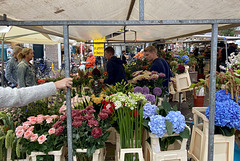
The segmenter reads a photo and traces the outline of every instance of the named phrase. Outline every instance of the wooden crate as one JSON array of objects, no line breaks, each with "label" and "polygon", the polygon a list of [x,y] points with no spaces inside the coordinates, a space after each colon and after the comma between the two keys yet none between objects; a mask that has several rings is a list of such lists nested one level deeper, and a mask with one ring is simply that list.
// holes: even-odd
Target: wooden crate
[{"label": "wooden crate", "polygon": [[[204,114],[207,108],[208,107],[194,107],[192,111],[194,116],[194,125],[192,131],[191,141],[189,151],[188,153],[190,158],[194,159],[196,161],[207,161],[208,149],[209,121],[205,115]],[[228,137],[221,135],[214,135],[214,161],[233,161],[234,151],[234,144],[235,136]],[[202,120],[201,122],[198,120]]]},{"label": "wooden crate", "polygon": [[[178,140],[176,140],[173,144],[169,145],[168,150],[166,151],[161,151],[160,149],[159,138],[157,137],[153,134],[149,133],[149,134],[151,141],[151,146],[146,140],[146,149],[147,149],[144,154],[145,160],[146,161],[187,161],[187,155],[186,144],[188,139],[184,138],[182,142]],[[166,134],[162,137],[168,137],[168,135]],[[180,134],[175,134],[171,136],[176,136]]]},{"label": "wooden crate", "polygon": [[179,92],[183,89],[186,89],[190,87],[191,83],[189,72],[188,73],[189,66],[185,66],[185,73],[180,74],[176,74],[175,76],[176,84],[176,91]]},{"label": "wooden crate", "polygon": [[[106,149],[104,148],[100,148],[102,149],[97,149],[93,154],[92,161],[104,161],[105,159],[106,153]],[[86,153],[87,151],[87,149],[76,149],[76,152],[79,153]],[[73,161],[77,161],[77,157],[75,155],[73,158]]]},{"label": "wooden crate", "polygon": [[[48,152],[48,155],[49,155],[53,155],[54,157],[54,161],[65,161],[64,152],[65,148],[63,147],[58,151],[54,151]],[[42,152],[30,152],[32,153],[28,156],[26,157],[29,158],[30,161],[37,161],[37,158],[36,157],[40,155],[47,155],[47,154],[46,154]]]}]

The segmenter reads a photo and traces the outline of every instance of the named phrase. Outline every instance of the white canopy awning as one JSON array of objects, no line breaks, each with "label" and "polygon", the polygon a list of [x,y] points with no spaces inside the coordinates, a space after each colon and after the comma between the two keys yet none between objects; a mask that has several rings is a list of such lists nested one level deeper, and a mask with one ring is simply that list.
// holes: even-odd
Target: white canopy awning
[{"label": "white canopy awning", "polygon": [[[44,0],[32,1],[24,0],[20,1],[10,0],[0,2],[1,7],[0,14],[7,14],[8,17],[17,20],[94,20],[126,20],[129,11],[130,17],[129,20],[139,20],[139,1],[135,0],[131,14],[130,14],[129,10],[131,2],[131,0],[122,0],[118,1],[114,0],[93,0],[95,1],[87,0],[50,0],[52,1]],[[145,0],[144,7],[144,20],[185,20],[190,19],[194,20],[205,19],[240,19],[240,14],[239,10],[240,6],[239,0],[210,0],[202,0],[198,1],[192,0]],[[211,31],[211,25],[167,25],[163,26],[127,26],[127,28],[137,32],[137,41],[147,41],[161,39],[172,39],[178,37],[191,35]],[[104,26],[70,26],[69,30],[70,36],[76,37],[83,40],[91,40],[105,36],[117,31],[125,26],[112,26],[108,27]],[[58,32],[63,33],[62,26],[45,26],[44,28]],[[219,25],[220,28],[227,25]],[[238,26],[236,23],[234,26]]]}]

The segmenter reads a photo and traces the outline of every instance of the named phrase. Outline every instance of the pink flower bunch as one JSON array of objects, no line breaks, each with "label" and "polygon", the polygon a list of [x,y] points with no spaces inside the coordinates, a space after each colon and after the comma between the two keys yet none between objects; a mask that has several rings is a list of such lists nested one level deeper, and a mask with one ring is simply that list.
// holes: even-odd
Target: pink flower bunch
[{"label": "pink flower bunch", "polygon": [[[25,122],[21,125],[23,126],[18,126],[15,131],[17,138],[21,138],[22,137],[26,139],[30,140],[30,142],[33,142],[38,141],[40,145],[41,144],[47,140],[47,135],[42,135],[39,137],[38,138],[38,134],[34,134],[33,132],[34,128],[34,125],[41,124],[42,124],[45,120],[47,124],[52,123],[54,119],[58,119],[60,117],[57,115],[51,115],[53,116],[45,115],[37,115],[37,117],[33,116],[32,116],[26,119],[29,120]],[[55,129],[53,128],[52,128],[48,130],[49,134],[50,135],[55,133]]]},{"label": "pink flower bunch", "polygon": [[92,129],[91,134],[94,138],[99,138],[102,134],[102,129],[100,127],[96,127]]},{"label": "pink flower bunch", "polygon": [[133,82],[137,83],[139,81],[146,80],[151,81],[149,80],[153,80],[153,81],[158,79],[159,77],[164,78],[165,76],[165,74],[163,73],[159,73],[155,71],[149,72],[151,71],[146,71],[147,70],[143,71],[138,71],[133,73],[134,79],[133,77]]}]

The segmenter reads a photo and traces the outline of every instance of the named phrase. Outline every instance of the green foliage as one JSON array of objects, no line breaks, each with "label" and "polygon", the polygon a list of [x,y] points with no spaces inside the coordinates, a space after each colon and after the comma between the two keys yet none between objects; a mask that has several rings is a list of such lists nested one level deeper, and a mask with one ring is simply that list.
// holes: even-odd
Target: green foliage
[{"label": "green foliage", "polygon": [[235,34],[235,32],[236,28],[234,27],[235,28],[230,28],[221,30],[220,35],[223,36],[234,36]]},{"label": "green foliage", "polygon": [[120,82],[122,83],[117,82],[115,86],[111,85],[107,85],[107,89],[106,89],[103,91],[107,94],[106,95],[116,94],[117,92],[121,92],[125,94],[129,93],[127,92],[132,92],[133,90],[133,85],[131,83],[127,83],[124,81]]}]

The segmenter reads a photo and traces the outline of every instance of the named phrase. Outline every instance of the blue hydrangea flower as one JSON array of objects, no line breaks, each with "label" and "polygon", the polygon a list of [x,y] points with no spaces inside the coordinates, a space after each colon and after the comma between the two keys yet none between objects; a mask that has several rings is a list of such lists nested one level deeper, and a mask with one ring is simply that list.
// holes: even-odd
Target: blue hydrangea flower
[{"label": "blue hydrangea flower", "polygon": [[189,57],[187,55],[183,55],[182,58],[184,60],[184,64],[187,64],[189,61]]},{"label": "blue hydrangea flower", "polygon": [[152,105],[148,103],[146,103],[143,107],[143,118],[145,119],[149,117],[150,118],[152,116],[157,115],[156,109],[157,111],[158,109],[159,108],[155,105]]},{"label": "blue hydrangea flower", "polygon": [[156,86],[153,90],[153,94],[157,96],[159,96],[163,93],[162,92],[161,88],[157,87]]},{"label": "blue hydrangea flower", "polygon": [[143,93],[143,91],[142,87],[137,86],[137,88],[136,86],[133,90],[134,93]]},{"label": "blue hydrangea flower", "polygon": [[155,116],[150,117],[150,123],[149,121],[148,125],[150,128],[151,133],[156,134],[156,136],[162,138],[163,136],[167,131],[165,123],[165,118],[163,116],[159,115],[155,115]]},{"label": "blue hydrangea flower", "polygon": [[[226,127],[224,126],[231,128],[239,129],[240,131],[240,107],[234,100],[230,99],[220,102],[215,102],[215,125],[217,126]],[[209,107],[208,107],[205,112],[206,117],[209,118]]]},{"label": "blue hydrangea flower", "polygon": [[225,90],[218,90],[220,91],[216,91],[215,96],[215,101],[220,102],[227,101],[225,100],[230,100],[231,99],[231,95],[227,90],[227,94],[225,94]]},{"label": "blue hydrangea flower", "polygon": [[155,104],[155,96],[151,94],[147,94],[146,96],[145,94],[145,98],[148,99],[146,100],[152,104]]},{"label": "blue hydrangea flower", "polygon": [[143,89],[143,93],[142,94],[146,95],[147,93],[148,95],[150,91],[148,87],[145,86],[141,89]]},{"label": "blue hydrangea flower", "polygon": [[178,133],[179,133],[183,131],[184,131],[186,125],[185,122],[185,118],[181,113],[180,111],[170,111],[166,117],[166,120],[170,121],[171,123],[172,121],[173,128],[173,132]]}]

